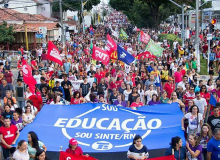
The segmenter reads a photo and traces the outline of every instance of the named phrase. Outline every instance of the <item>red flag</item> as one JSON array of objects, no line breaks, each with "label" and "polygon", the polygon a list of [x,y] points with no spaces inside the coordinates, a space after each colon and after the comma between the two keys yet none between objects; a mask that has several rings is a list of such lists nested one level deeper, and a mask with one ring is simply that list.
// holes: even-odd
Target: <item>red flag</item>
[{"label": "red flag", "polygon": [[59,53],[59,51],[55,45],[50,41],[48,42],[48,46],[47,59],[48,59],[52,61],[61,65],[63,65],[61,57]]},{"label": "red flag", "polygon": [[31,92],[34,93],[35,91],[35,85],[37,84],[35,79],[33,78],[32,74],[32,70],[31,68],[25,60],[23,58],[22,63],[23,61],[22,66],[23,77],[24,83],[28,85]]},{"label": "red flag", "polygon": [[110,57],[109,55],[106,51],[94,46],[93,49],[92,58],[96,60],[100,61],[104,64],[107,65],[109,63]]},{"label": "red flag", "polygon": [[85,48],[84,51],[86,55],[89,55],[89,49],[87,48]]},{"label": "red flag", "polygon": [[150,36],[142,31],[140,33],[140,38],[141,42],[146,43],[144,44],[148,44],[148,43],[150,40]]},{"label": "red flag", "polygon": [[171,156],[167,156],[155,158],[149,159],[150,160],[175,160],[174,155],[169,155]]},{"label": "red flag", "polygon": [[98,160],[90,156],[86,157],[86,156],[73,155],[66,152],[61,151],[60,153],[60,157],[59,160]]},{"label": "red flag", "polygon": [[152,54],[150,52],[146,51],[142,53],[141,53],[135,57],[139,60],[141,59],[142,56],[145,60],[145,58],[151,58],[152,56]]},{"label": "red flag", "polygon": [[113,39],[108,35],[110,34],[107,34],[107,52],[110,56],[114,51],[117,51],[117,45]]}]

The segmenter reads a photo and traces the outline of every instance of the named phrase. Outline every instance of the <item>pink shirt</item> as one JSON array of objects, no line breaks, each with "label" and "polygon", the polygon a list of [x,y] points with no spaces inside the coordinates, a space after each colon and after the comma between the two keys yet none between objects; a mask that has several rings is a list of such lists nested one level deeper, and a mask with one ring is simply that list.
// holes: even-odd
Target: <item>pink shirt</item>
[{"label": "pink shirt", "polygon": [[182,81],[182,73],[180,72],[176,72],[174,73],[175,83],[178,83]]}]

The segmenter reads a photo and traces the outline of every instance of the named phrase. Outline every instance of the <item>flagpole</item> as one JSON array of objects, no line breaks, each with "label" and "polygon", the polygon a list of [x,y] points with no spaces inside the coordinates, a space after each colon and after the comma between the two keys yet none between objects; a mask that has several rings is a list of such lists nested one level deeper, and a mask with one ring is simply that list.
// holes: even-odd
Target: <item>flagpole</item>
[{"label": "flagpole", "polygon": [[65,46],[65,42],[64,35],[64,31],[63,18],[62,4],[62,0],[59,0],[59,6],[60,12],[60,16],[61,30],[61,41],[63,44],[63,49]]}]

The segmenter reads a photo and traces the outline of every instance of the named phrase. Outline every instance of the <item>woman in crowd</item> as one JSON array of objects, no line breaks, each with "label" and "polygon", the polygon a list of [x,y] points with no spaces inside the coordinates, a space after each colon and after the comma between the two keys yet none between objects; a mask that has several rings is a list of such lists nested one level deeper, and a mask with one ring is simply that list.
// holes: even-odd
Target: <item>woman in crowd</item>
[{"label": "woman in crowd", "polygon": [[136,107],[139,107],[145,105],[140,101],[140,99],[141,101],[140,96],[138,96],[135,98],[135,102],[134,102],[130,105],[130,109],[131,108],[135,110],[136,110]]},{"label": "woman in crowd", "polygon": [[150,89],[145,92],[146,100],[146,104],[147,104],[151,101],[152,97],[153,94],[157,94],[157,92],[158,91],[154,90],[154,88],[153,84],[151,84],[150,83],[149,88]]},{"label": "woman in crowd", "polygon": [[2,124],[4,124],[4,120],[6,117],[12,119],[13,117],[13,113],[10,109],[10,107],[7,103],[5,106],[4,104],[4,111],[1,115],[1,120]]},{"label": "woman in crowd", "polygon": [[190,142],[186,142],[187,156],[188,160],[202,160],[202,146],[200,145],[200,141],[199,136],[198,136],[195,134],[190,134],[188,140]]},{"label": "woman in crowd", "polygon": [[128,99],[129,95],[132,91],[131,85],[129,84],[126,85],[126,90],[124,90],[123,95],[125,96],[124,100],[125,98],[126,103],[128,103]]},{"label": "woman in crowd", "polygon": [[210,96],[210,94],[207,90],[206,85],[202,85],[200,91],[200,93],[201,97],[206,99],[207,105],[209,104]]},{"label": "woman in crowd", "polygon": [[24,128],[23,123],[22,117],[20,117],[18,112],[15,111],[13,114],[13,119],[11,120],[11,124],[16,125],[19,131],[20,131]]},{"label": "woman in crowd", "polygon": [[127,104],[124,100],[124,96],[123,95],[119,93],[117,96],[117,100],[113,103],[113,105],[125,107],[127,107]]},{"label": "woman in crowd", "polygon": [[22,116],[23,121],[23,125],[28,125],[26,124],[32,123],[35,117],[35,115],[32,110],[30,106],[26,106],[25,109],[25,111]]},{"label": "woman in crowd", "polygon": [[150,156],[149,155],[148,150],[146,146],[142,144],[142,137],[140,135],[136,135],[133,140],[133,144],[129,147],[129,149],[127,153],[127,157],[131,160],[146,159]]},{"label": "woman in crowd", "polygon": [[136,97],[140,97],[140,95],[138,93],[137,87],[133,87],[132,92],[129,94],[128,99],[128,106],[127,104],[128,108],[134,101],[135,103]]},{"label": "woman in crowd", "polygon": [[210,78],[207,82],[206,88],[207,86],[207,91],[210,93],[215,87],[214,88],[213,82]]},{"label": "woman in crowd", "polygon": [[60,100],[60,96],[55,94],[55,95],[52,102],[50,104],[63,105],[63,104]]},{"label": "woman in crowd", "polygon": [[148,105],[150,105],[161,104],[161,101],[159,100],[159,96],[158,96],[155,94],[152,95],[152,99],[153,100],[149,101]]},{"label": "woman in crowd", "polygon": [[36,153],[35,158],[34,160],[48,160],[48,158],[46,156],[46,152],[43,150],[39,149]]},{"label": "woman in crowd", "polygon": [[186,156],[186,149],[187,148],[183,147],[182,143],[182,139],[181,138],[177,136],[178,137],[173,137],[171,140],[170,146],[171,145],[167,150],[166,149],[165,156],[173,155],[173,150],[174,152],[174,156],[176,160],[185,160]]},{"label": "woman in crowd", "polygon": [[84,98],[82,97],[79,91],[74,91],[73,95],[71,99],[70,104],[80,104],[85,102]]},{"label": "woman in crowd", "polygon": [[[67,149],[66,150],[67,153],[74,155],[78,155],[83,156],[83,152],[80,146],[78,146],[78,143],[76,139],[73,138],[69,140],[69,145]],[[89,156],[87,154],[84,156]]]},{"label": "woman in crowd", "polygon": [[90,103],[98,103],[98,101],[97,97],[94,93],[90,93],[89,97],[90,99]]},{"label": "woman in crowd", "polygon": [[201,130],[199,134],[196,134],[199,136],[200,144],[202,147],[202,154],[203,160],[206,160],[207,158],[206,159],[207,155],[207,145],[208,141],[212,138],[212,132],[209,124],[205,123],[204,123],[201,128]]},{"label": "woman in crowd", "polygon": [[28,133],[28,152],[30,156],[30,160],[34,160],[36,158],[35,154],[36,156],[36,152],[40,149],[43,149],[45,153],[47,149],[46,146],[42,143],[44,142],[39,141],[38,137],[35,132],[32,131]]},{"label": "woman in crowd", "polygon": [[91,93],[93,93],[97,96],[98,91],[97,87],[97,83],[95,82],[93,82],[92,85],[91,89]]},{"label": "woman in crowd", "polygon": [[43,104],[46,104],[47,100],[47,97],[48,91],[46,87],[43,87],[42,90],[42,95],[41,93],[42,99]]},{"label": "woman in crowd", "polygon": [[162,96],[160,98],[161,103],[164,104],[168,103],[169,99],[168,97],[167,99],[167,92],[165,90],[162,92]]},{"label": "woman in crowd", "polygon": [[[27,107],[28,105],[31,109],[32,113],[36,116],[38,112],[38,110],[34,105],[33,107],[33,102],[31,100],[27,100],[27,103],[26,101]],[[23,107],[23,112],[25,112],[25,107]]]},{"label": "woman in crowd", "polygon": [[185,130],[184,125],[184,120],[187,119],[188,119],[188,124],[189,124],[187,129],[188,137],[190,134],[194,134],[192,133],[196,134],[200,132],[200,127],[202,126],[203,120],[202,115],[203,114],[199,113],[199,108],[195,105],[191,107],[189,111],[189,113],[185,114],[184,117],[183,117],[181,122],[182,126],[182,130],[186,131]]},{"label": "woman in crowd", "polygon": [[141,102],[143,102],[143,104],[145,99],[144,95],[143,84],[142,83],[138,83],[137,86],[138,94],[139,94],[141,98]]},{"label": "woman in crowd", "polygon": [[13,100],[11,99],[13,98],[8,98],[7,101],[7,103],[10,107],[11,111],[15,111],[16,108],[18,108],[17,104],[15,104]]},{"label": "woman in crowd", "polygon": [[180,108],[184,108],[184,109],[181,109],[185,112],[185,107],[184,103],[179,99],[178,99],[176,91],[175,93],[174,91],[171,95],[171,97],[169,101],[167,102],[171,104],[174,103],[178,103],[178,104]]},{"label": "woman in crowd", "polygon": [[29,160],[30,156],[29,157],[27,143],[25,140],[22,140],[18,142],[18,145],[15,152],[14,151],[13,158],[15,160]]}]

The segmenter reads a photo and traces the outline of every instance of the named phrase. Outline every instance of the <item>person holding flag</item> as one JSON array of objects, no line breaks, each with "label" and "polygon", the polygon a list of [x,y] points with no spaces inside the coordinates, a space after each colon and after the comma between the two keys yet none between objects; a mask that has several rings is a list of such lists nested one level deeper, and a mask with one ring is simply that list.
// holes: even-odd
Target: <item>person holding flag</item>
[{"label": "person holding flag", "polygon": [[159,95],[160,91],[161,84],[160,71],[159,73],[158,69],[156,65],[153,67],[153,71],[151,71],[150,75],[153,75],[154,77],[155,82],[154,82],[157,88],[157,92]]}]

